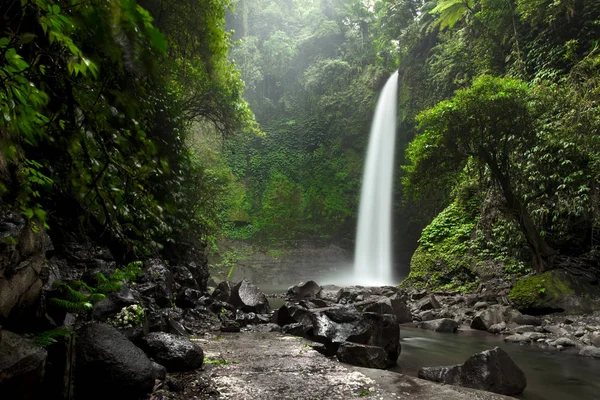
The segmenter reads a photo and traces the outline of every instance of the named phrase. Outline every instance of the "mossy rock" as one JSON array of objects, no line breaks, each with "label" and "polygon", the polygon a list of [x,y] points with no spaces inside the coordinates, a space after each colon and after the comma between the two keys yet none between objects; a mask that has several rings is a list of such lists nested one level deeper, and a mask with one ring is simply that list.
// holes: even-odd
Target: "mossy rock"
[{"label": "mossy rock", "polygon": [[509,298],[514,306],[524,313],[537,315],[560,311],[566,311],[570,313],[585,313],[600,309],[600,286],[581,276],[576,276],[564,270],[552,270],[539,275],[525,278],[518,281],[509,294]]}]

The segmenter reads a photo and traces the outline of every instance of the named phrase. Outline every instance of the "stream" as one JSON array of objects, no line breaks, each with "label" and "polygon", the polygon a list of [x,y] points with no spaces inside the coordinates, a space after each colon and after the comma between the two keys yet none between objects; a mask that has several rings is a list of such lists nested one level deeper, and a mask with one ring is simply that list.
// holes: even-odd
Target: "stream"
[{"label": "stream", "polygon": [[536,346],[505,343],[502,336],[476,331],[463,331],[455,334],[434,332],[407,326],[401,326],[401,339],[402,349],[397,366],[392,370],[416,377],[420,367],[429,366],[442,366],[462,363],[472,354],[498,346],[506,351],[515,362],[526,374],[528,385],[524,393],[516,398],[527,400],[593,400],[600,399],[600,360],[578,356],[575,350],[566,351],[566,354],[558,354],[558,350],[541,348]]}]

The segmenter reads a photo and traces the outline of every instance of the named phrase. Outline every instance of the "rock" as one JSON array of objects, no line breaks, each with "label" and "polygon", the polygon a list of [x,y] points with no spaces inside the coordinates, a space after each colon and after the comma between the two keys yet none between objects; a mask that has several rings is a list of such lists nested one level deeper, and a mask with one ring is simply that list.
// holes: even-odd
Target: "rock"
[{"label": "rock", "polygon": [[[330,319],[335,322],[340,323],[352,322],[357,321],[361,318],[361,314],[355,306],[349,305],[345,305],[343,306],[339,306],[321,309],[317,311],[323,313]],[[378,312],[374,314],[379,314]]]},{"label": "rock", "polygon": [[458,323],[451,319],[445,318],[441,318],[443,319],[439,319],[428,321],[424,321],[417,323],[417,327],[438,332],[447,332],[452,333],[457,331],[458,327]]},{"label": "rock", "polygon": [[190,271],[198,286],[198,290],[205,292],[207,291],[207,284],[209,277],[208,264],[205,258],[202,264],[191,261],[186,264],[186,268]]},{"label": "rock", "polygon": [[461,386],[483,390],[506,395],[515,395],[523,392],[527,384],[525,374],[503,350],[497,347],[471,356],[464,364],[460,365],[445,367],[425,367],[420,369],[418,375],[420,378],[442,383]]},{"label": "rock", "polygon": [[393,313],[396,317],[399,324],[408,323],[412,322],[413,319],[412,314],[406,302],[402,297],[400,293],[395,293],[389,298],[393,311]]},{"label": "rock", "polygon": [[198,284],[190,270],[186,266],[180,265],[176,265],[171,268],[174,281],[182,287],[186,288],[197,289],[199,288]]},{"label": "rock", "polygon": [[299,300],[307,298],[312,298],[317,297],[322,288],[315,282],[311,280],[312,281],[302,282],[297,285],[290,287],[288,290],[286,297],[290,299]]},{"label": "rock", "polygon": [[579,338],[585,335],[585,330],[581,329],[578,329],[574,334],[574,336]]},{"label": "rock", "polygon": [[246,312],[269,313],[270,309],[268,301],[264,293],[259,288],[252,284],[247,280],[243,280],[232,288],[228,302],[236,307],[241,309]]},{"label": "rock", "polygon": [[523,334],[523,335],[533,341],[537,341],[542,340],[547,338],[547,335],[537,332],[527,332]]},{"label": "rock", "polygon": [[565,336],[569,334],[569,332],[565,329],[556,325],[545,325],[544,327],[543,325],[543,330],[548,333],[551,333],[557,336]]},{"label": "rock", "polygon": [[358,366],[369,368],[385,369],[387,365],[387,355],[383,348],[379,347],[353,343],[349,342],[343,342],[340,346],[336,354],[339,361]]},{"label": "rock", "polygon": [[24,317],[34,317],[37,310],[36,306],[41,294],[44,283],[41,278],[42,270],[47,266],[45,262],[46,253],[52,246],[50,239],[43,228],[39,229],[34,222],[29,222],[23,219],[19,214],[0,208],[0,317],[3,321],[4,326],[26,330]]},{"label": "rock", "polygon": [[47,355],[46,350],[34,345],[32,340],[26,339],[14,333],[4,330],[0,330],[0,398],[5,399],[15,399],[32,400],[44,397],[37,391],[43,379]]},{"label": "rock", "polygon": [[185,310],[182,324],[186,329],[188,331],[196,335],[203,334],[209,331],[219,330],[221,322],[216,314],[205,308],[199,306],[194,309],[189,309]]},{"label": "rock", "polygon": [[502,322],[492,325],[489,329],[488,327],[488,332],[495,334],[498,334],[505,330],[507,326],[505,322],[503,320]]},{"label": "rock", "polygon": [[187,338],[162,332],[154,332],[147,335],[145,339],[148,354],[157,362],[164,366],[168,372],[186,372],[201,367],[203,363],[204,357],[201,347]]},{"label": "rock", "polygon": [[522,334],[528,332],[534,332],[535,327],[532,325],[525,325],[521,326],[518,326],[510,329],[510,332],[516,334]]},{"label": "rock", "polygon": [[478,312],[473,319],[470,325],[471,329],[483,330],[487,331],[491,326],[503,322],[510,322],[521,314],[513,310],[508,307],[497,305],[491,305],[486,310]]},{"label": "rock", "polygon": [[439,303],[433,295],[428,295],[430,296],[425,297],[418,301],[415,305],[416,309],[420,311],[425,311],[430,310],[442,308],[441,307]]},{"label": "rock", "polygon": [[182,324],[171,317],[167,318],[168,331],[173,334],[175,334],[181,336],[188,336],[188,332],[187,332]]},{"label": "rock", "polygon": [[228,281],[221,281],[215,289],[212,294],[212,297],[218,300],[223,302],[227,302],[228,301],[231,294],[232,284]]},{"label": "rock", "polygon": [[199,301],[199,299],[203,297],[203,293],[198,290],[184,287],[179,292],[177,296],[176,303],[177,307],[179,307],[183,309],[196,307]]},{"label": "rock", "polygon": [[296,304],[291,303],[287,303],[278,310],[277,321],[278,325],[283,326],[289,324],[296,323],[300,323],[305,326],[309,329],[312,327],[312,320],[309,313],[309,310]]},{"label": "rock", "polygon": [[600,348],[593,346],[585,346],[580,350],[579,355],[582,356],[589,357],[600,358]]},{"label": "rock", "polygon": [[317,294],[317,297],[321,299],[331,301],[336,303],[339,301],[342,290],[342,288],[338,286],[334,285],[326,285],[321,287],[321,291]]},{"label": "rock", "polygon": [[144,274],[141,280],[141,284],[137,285],[136,288],[142,295],[153,298],[160,307],[170,307],[173,302],[173,277],[171,271],[159,260],[153,259],[146,261],[144,269]]},{"label": "rock", "polygon": [[429,321],[433,320],[437,318],[436,314],[431,310],[426,310],[428,311],[419,312],[421,313],[417,314],[419,319],[422,321]]},{"label": "rock", "polygon": [[514,318],[513,322],[519,325],[526,325],[541,326],[542,324],[542,319],[538,317],[529,315],[522,314]]},{"label": "rock", "polygon": [[126,287],[124,287],[120,290],[109,294],[106,299],[96,304],[92,312],[92,319],[99,321],[104,321],[108,318],[120,312],[122,308],[135,304],[136,300],[132,291]]},{"label": "rock", "polygon": [[557,346],[570,347],[575,347],[577,346],[577,342],[567,337],[560,337],[555,341],[555,345]]},{"label": "rock", "polygon": [[476,310],[478,310],[483,309],[488,307],[488,304],[489,303],[480,301],[475,304],[473,308]]},{"label": "rock", "polygon": [[308,326],[295,322],[297,323],[292,323],[285,325],[281,328],[283,333],[291,334],[291,335],[304,337],[312,327]]},{"label": "rock", "polygon": [[513,334],[515,335],[506,336],[504,339],[505,342],[522,343],[526,342],[530,342],[530,338],[528,336],[521,334]]},{"label": "rock", "polygon": [[165,367],[153,361],[152,360],[152,364],[155,376],[155,379],[162,380],[166,378],[167,371]]},{"label": "rock", "polygon": [[428,295],[428,292],[425,290],[420,290],[422,291],[417,291],[410,294],[410,297],[412,301],[416,301],[422,299]]},{"label": "rock", "polygon": [[140,399],[152,391],[155,378],[155,370],[151,362],[141,349],[135,346],[114,328],[105,324],[94,323],[85,326],[79,330],[76,342],[75,399],[92,399],[104,400],[108,398],[118,400]]}]

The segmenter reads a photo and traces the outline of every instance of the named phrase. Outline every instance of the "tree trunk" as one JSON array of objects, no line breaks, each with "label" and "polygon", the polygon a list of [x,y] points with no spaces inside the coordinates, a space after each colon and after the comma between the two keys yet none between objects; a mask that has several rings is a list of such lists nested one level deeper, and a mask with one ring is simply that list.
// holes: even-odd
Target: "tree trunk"
[{"label": "tree trunk", "polygon": [[545,241],[535,226],[531,217],[525,205],[520,201],[511,188],[508,176],[502,172],[498,165],[486,151],[480,151],[479,153],[490,169],[493,178],[500,186],[506,201],[507,205],[517,220],[521,229],[524,234],[532,256],[533,267],[539,274],[551,268],[553,257],[556,253]]}]

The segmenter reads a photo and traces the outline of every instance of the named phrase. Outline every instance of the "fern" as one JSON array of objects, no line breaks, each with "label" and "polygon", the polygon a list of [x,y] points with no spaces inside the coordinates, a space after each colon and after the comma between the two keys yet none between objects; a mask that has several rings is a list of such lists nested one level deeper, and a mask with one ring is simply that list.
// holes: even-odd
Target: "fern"
[{"label": "fern", "polygon": [[84,301],[80,302],[76,302],[58,298],[50,298],[50,303],[58,307],[74,313],[86,313],[90,311],[94,307],[90,302]]},{"label": "fern", "polygon": [[36,345],[44,348],[49,346],[57,342],[56,338],[70,336],[74,333],[70,330],[64,329],[52,329],[54,330],[45,331],[40,333],[34,334],[25,334],[24,336],[33,340]]}]

